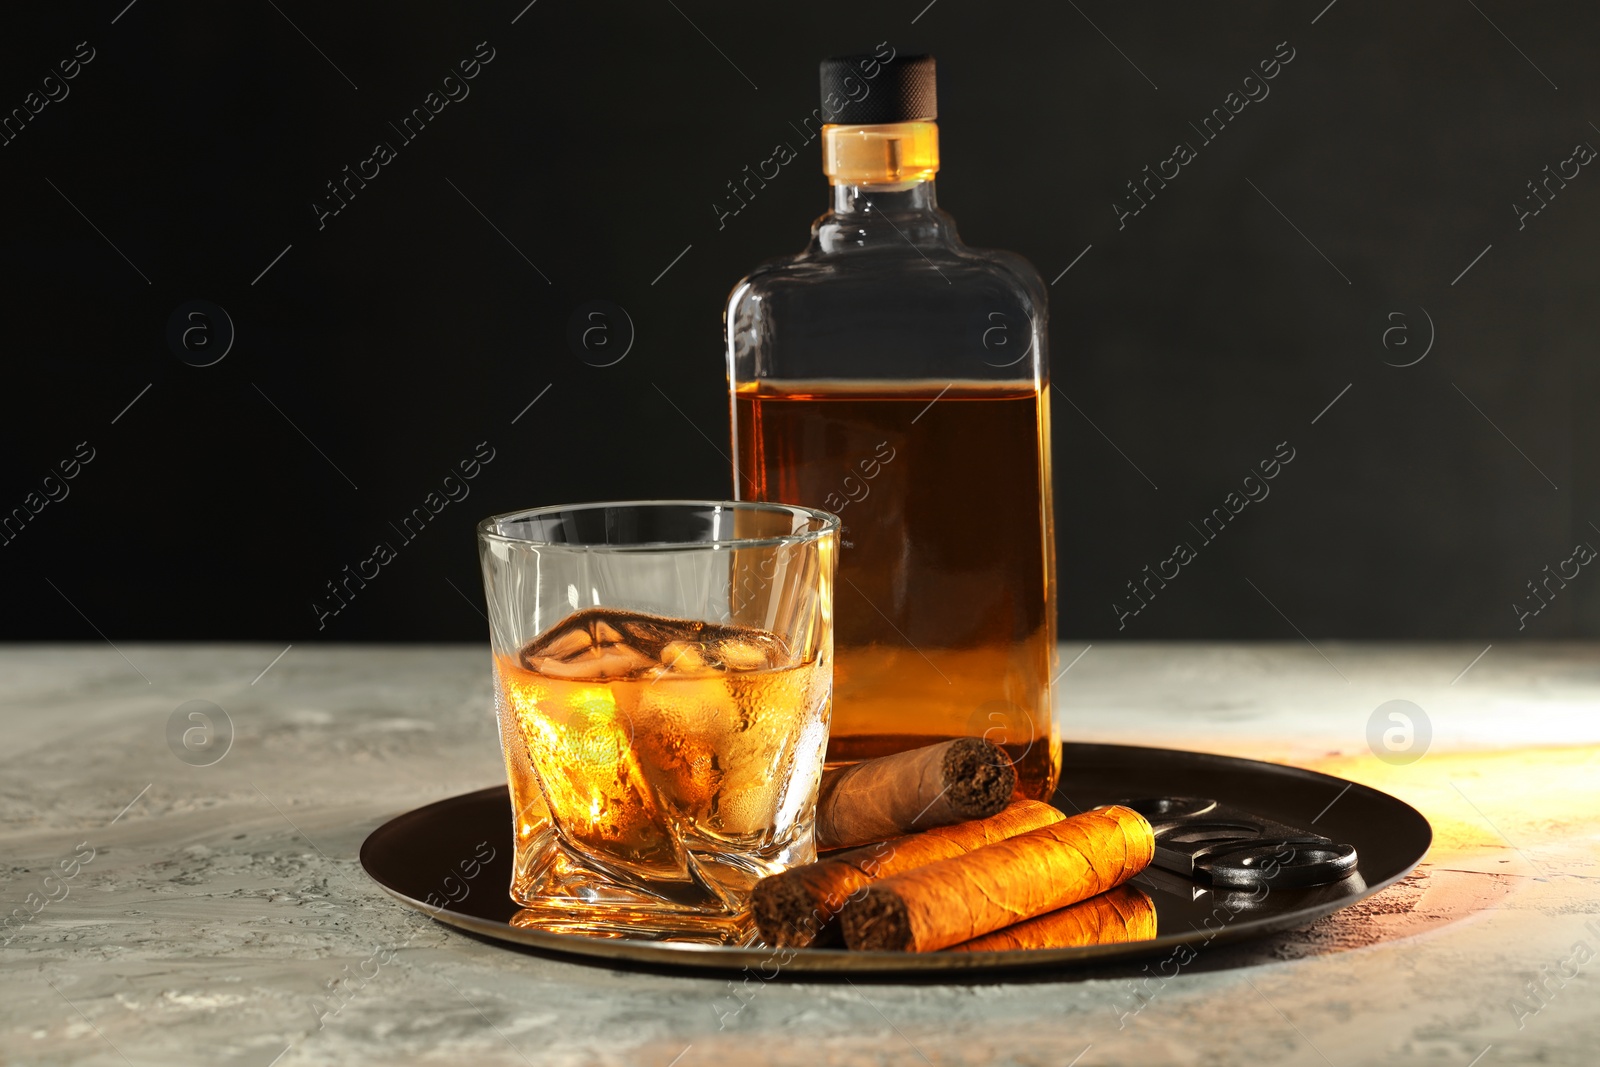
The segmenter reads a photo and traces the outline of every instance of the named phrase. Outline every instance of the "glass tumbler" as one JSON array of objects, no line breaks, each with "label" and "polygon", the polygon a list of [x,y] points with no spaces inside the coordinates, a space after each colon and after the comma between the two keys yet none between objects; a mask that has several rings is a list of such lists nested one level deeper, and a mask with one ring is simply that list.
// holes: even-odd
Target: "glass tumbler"
[{"label": "glass tumbler", "polygon": [[833,660],[833,589],[839,519],[823,511],[766,503],[663,501],[550,507],[489,517],[477,528],[490,623],[498,721],[514,812],[515,856],[511,897],[522,906],[515,923],[559,932],[739,944],[752,939],[748,894],[757,879],[814,858],[814,809],[829,729]]}]

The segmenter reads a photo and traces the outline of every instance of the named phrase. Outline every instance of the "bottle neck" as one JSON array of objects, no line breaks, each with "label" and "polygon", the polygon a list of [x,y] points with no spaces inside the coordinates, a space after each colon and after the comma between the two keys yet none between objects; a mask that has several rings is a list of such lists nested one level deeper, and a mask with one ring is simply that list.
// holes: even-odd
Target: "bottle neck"
[{"label": "bottle neck", "polygon": [[863,219],[876,215],[895,216],[917,214],[930,214],[937,210],[935,183],[931,178],[910,183],[876,184],[835,183],[831,188],[833,215],[840,220]]}]

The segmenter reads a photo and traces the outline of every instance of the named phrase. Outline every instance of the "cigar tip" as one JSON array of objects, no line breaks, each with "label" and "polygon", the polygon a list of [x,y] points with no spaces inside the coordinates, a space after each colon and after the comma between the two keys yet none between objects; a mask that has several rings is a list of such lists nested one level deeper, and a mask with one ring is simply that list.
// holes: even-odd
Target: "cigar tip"
[{"label": "cigar tip", "polygon": [[948,799],[952,809],[967,819],[985,818],[999,813],[1009,802],[1016,788],[1016,772],[1010,758],[1001,747],[983,738],[967,737],[953,741],[945,753],[942,770],[945,781],[953,783],[949,788]]},{"label": "cigar tip", "polygon": [[860,951],[909,951],[914,944],[909,916],[904,902],[896,893],[872,888],[861,899],[851,902],[840,915],[846,944],[850,949]]},{"label": "cigar tip", "polygon": [[780,874],[764,878],[757,882],[751,893],[751,909],[760,937],[771,947],[806,947],[812,943],[816,930],[816,904],[799,879]]}]

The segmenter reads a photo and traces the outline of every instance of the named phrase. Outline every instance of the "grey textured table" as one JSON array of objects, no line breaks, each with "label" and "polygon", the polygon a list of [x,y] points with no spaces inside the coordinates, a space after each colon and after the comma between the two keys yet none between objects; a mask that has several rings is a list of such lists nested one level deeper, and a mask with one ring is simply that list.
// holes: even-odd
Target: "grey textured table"
[{"label": "grey textured table", "polygon": [[[430,922],[392,901],[368,881],[354,858],[365,834],[392,814],[500,779],[484,649],[450,647],[296,647],[234,646],[14,646],[0,651],[5,749],[0,762],[0,900],[13,916],[0,957],[0,1063],[301,1065],[315,1063],[635,1064],[656,1067],[751,1063],[1262,1064],[1600,1064],[1600,794],[1600,649],[1584,644],[1479,646],[1301,645],[1099,645],[1077,660],[1059,686],[1071,734],[1084,739],[1194,748],[1309,765],[1385,788],[1418,806],[1436,825],[1436,848],[1417,874],[1357,907],[1271,941],[1205,951],[1175,978],[1153,981],[1135,967],[953,985],[729,980],[610,970],[504,949]],[[1431,724],[1431,748],[1408,766],[1375,759],[1365,738],[1373,710],[1392,698],[1414,701]],[[235,733],[228,753],[209,767],[181,762],[166,740],[176,708],[198,699],[224,708]],[[1063,646],[1064,666],[1084,649]]]}]

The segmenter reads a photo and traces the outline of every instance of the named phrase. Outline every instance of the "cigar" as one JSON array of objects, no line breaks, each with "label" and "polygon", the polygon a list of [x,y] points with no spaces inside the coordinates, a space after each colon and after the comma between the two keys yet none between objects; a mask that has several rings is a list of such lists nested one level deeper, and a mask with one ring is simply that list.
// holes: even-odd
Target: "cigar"
[{"label": "cigar", "polygon": [[816,808],[816,844],[819,849],[841,848],[875,842],[925,829],[994,816],[1007,805],[1016,787],[1016,774],[1008,755],[996,745],[982,738],[966,737],[824,772]]},{"label": "cigar", "polygon": [[1130,885],[1122,885],[1092,898],[953,946],[947,952],[1002,951],[1072,947],[1151,940],[1157,936],[1157,916],[1154,904],[1144,892]]},{"label": "cigar", "polygon": [[852,949],[926,952],[952,946],[1105,892],[1143,870],[1154,856],[1154,835],[1146,818],[1129,808],[1114,805],[1092,810],[961,855],[883,878],[846,904],[840,915],[845,942]]},{"label": "cigar", "polygon": [[801,866],[761,879],[752,890],[752,910],[761,939],[772,947],[803,947],[843,943],[837,917],[849,898],[877,879],[957,856],[1064,819],[1063,813],[1039,801],[1023,800],[988,818],[938,828],[865,847],[838,852],[818,862]]}]

